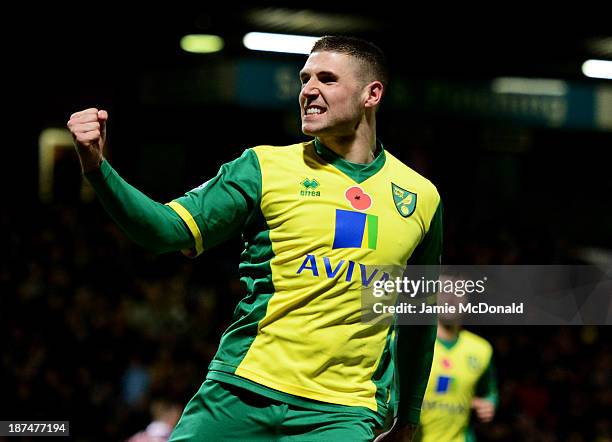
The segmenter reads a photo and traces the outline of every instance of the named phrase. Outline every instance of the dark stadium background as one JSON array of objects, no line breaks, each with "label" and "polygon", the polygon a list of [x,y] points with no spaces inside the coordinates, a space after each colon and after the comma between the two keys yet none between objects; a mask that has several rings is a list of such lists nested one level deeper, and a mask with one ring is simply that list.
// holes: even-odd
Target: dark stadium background
[{"label": "dark stadium background", "polygon": [[[609,159],[612,131],[598,126],[593,116],[572,115],[557,124],[517,112],[505,116],[485,109],[471,113],[451,104],[427,107],[422,94],[428,87],[445,85],[452,91],[480,91],[493,77],[512,76],[564,79],[581,91],[612,86],[609,81],[588,79],[579,72],[584,58],[612,58],[612,52],[597,53],[592,40],[612,36],[612,29],[597,20],[599,15],[549,18],[520,9],[473,20],[441,20],[437,15],[396,13],[381,7],[366,12],[354,6],[308,5],[311,11],[332,15],[327,29],[290,28],[284,23],[255,26],[250,20],[257,7],[212,6],[210,10],[144,9],[132,12],[100,7],[62,12],[43,8],[7,13],[3,55],[4,85],[0,297],[0,420],[69,420],[74,440],[121,440],[147,426],[151,401],[160,397],[185,405],[201,383],[220,336],[243,292],[237,279],[239,238],[192,261],[177,254],[155,256],[130,243],[96,202],[81,202],[78,192],[80,181],[76,154],[57,158],[52,202],[39,202],[38,138],[44,128],[63,128],[71,113],[94,105],[110,112],[108,158],[125,179],[159,201],[167,201],[213,176],[223,162],[233,159],[246,147],[262,144],[287,144],[301,140],[297,103],[268,99],[254,77],[250,87],[225,100],[216,72],[199,77],[192,73],[240,61],[300,65],[305,57],[247,52],[239,43],[244,32],[255,30],[306,34],[345,33],[373,39],[386,51],[391,66],[393,99],[384,104],[379,116],[379,135],[388,149],[436,183],[445,202],[445,262],[459,264],[567,264],[588,262],[594,251],[609,257],[612,250]],[[612,441],[612,352],[609,326],[525,327],[482,327],[475,329],[494,344],[501,402],[495,422],[477,428],[481,441]],[[226,49],[219,54],[197,55],[181,52],[177,43],[183,34],[199,32],[220,33],[226,40]],[[141,397],[131,397],[125,384],[126,374],[140,374],[145,378]],[[266,6],[297,8],[281,1]],[[191,81],[201,82],[191,93]],[[248,105],[251,92],[258,99]]]}]

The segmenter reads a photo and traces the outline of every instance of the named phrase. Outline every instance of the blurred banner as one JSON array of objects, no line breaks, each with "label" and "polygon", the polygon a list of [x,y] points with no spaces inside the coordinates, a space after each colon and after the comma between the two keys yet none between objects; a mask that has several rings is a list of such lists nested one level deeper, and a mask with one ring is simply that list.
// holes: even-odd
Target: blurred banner
[{"label": "blurred banner", "polygon": [[421,109],[427,113],[457,115],[467,118],[507,121],[538,127],[612,130],[612,87],[581,84],[573,84],[559,80],[542,80],[519,78],[504,78],[496,79],[491,82],[473,83],[430,81],[415,83],[399,77],[392,89],[391,100],[394,107],[401,107],[407,104],[416,110]]},{"label": "blurred banner", "polygon": [[[612,130],[612,86],[576,83],[552,79],[502,78],[479,82],[439,81],[420,80],[399,76],[391,79],[386,105],[393,108],[438,115],[451,115],[482,120],[499,120],[540,127]],[[240,60],[236,62],[225,61],[202,68],[151,72],[142,77],[140,83],[140,96],[143,103],[155,105],[201,105],[230,104],[267,109],[289,109],[297,106],[297,99],[300,89],[299,72],[303,62],[285,62],[256,58]]]}]

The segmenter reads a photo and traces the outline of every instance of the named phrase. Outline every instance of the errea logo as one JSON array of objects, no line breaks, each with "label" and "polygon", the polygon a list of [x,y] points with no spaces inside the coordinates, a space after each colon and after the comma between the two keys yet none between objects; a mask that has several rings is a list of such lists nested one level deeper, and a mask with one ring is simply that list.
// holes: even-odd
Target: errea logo
[{"label": "errea logo", "polygon": [[316,179],[312,179],[306,178],[300,183],[302,187],[300,191],[300,196],[305,196],[320,197],[320,190],[315,190],[319,188],[320,184]]}]

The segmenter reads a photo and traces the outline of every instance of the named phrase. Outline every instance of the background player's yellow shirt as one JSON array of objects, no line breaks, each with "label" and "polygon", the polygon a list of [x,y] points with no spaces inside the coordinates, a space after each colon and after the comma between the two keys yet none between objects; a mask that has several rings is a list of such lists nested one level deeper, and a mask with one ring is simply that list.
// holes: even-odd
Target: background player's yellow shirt
[{"label": "background player's yellow shirt", "polygon": [[492,347],[486,340],[466,330],[461,330],[456,342],[447,344],[436,339],[433,362],[421,412],[421,422],[422,442],[462,442],[466,440],[471,410],[471,401],[475,394],[477,384],[491,363]]},{"label": "background player's yellow shirt", "polygon": [[234,322],[224,334],[218,351],[210,366],[209,378],[248,387],[263,392],[257,386],[322,403],[363,407],[384,416],[393,383],[393,363],[391,353],[391,331],[388,325],[373,326],[361,321],[361,289],[384,277],[382,266],[403,266],[426,238],[434,236],[432,265],[438,263],[440,253],[441,227],[440,197],[432,184],[384,150],[369,165],[354,165],[343,160],[316,141],[283,147],[261,146],[249,149],[239,159],[225,165],[214,179],[171,203],[193,234],[197,253],[242,230],[245,244],[240,266],[242,280],[247,288],[247,295],[234,312]]}]

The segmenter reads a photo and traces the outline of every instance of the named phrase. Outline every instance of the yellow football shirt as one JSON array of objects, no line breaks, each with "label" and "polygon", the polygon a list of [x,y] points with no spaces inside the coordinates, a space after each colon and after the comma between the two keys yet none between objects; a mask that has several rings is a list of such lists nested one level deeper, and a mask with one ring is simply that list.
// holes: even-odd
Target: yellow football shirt
[{"label": "yellow football shirt", "polygon": [[433,184],[401,162],[380,146],[378,155],[372,163],[365,165],[348,163],[316,140],[284,147],[262,146],[247,149],[240,158],[223,166],[216,177],[169,204],[188,226],[194,238],[196,254],[241,231],[246,247],[241,257],[240,272],[248,293],[235,310],[232,324],[222,337],[219,349],[209,368],[208,378],[241,386],[271,396],[276,392],[286,394],[281,399],[302,398],[314,403],[360,407],[382,416],[386,413],[393,381],[393,365],[391,329],[388,325],[375,326],[361,321],[361,289],[384,277],[382,266],[404,266],[414,254],[419,253],[421,264],[438,264],[441,250],[441,206],[439,194]]},{"label": "yellow football shirt", "polygon": [[[421,442],[463,442],[468,440],[468,430],[470,418],[472,398],[477,395],[477,387],[481,384],[485,373],[491,368],[492,346],[483,338],[466,330],[461,330],[456,341],[451,343],[436,340],[434,355],[430,376],[422,406],[419,432],[422,434]],[[496,389],[489,382],[485,387],[489,390],[478,393],[478,395],[496,396]]]}]

